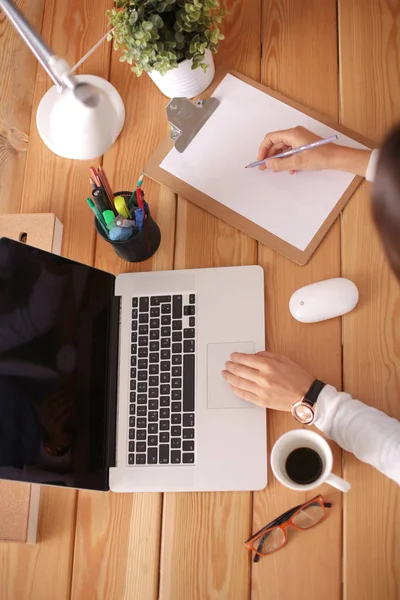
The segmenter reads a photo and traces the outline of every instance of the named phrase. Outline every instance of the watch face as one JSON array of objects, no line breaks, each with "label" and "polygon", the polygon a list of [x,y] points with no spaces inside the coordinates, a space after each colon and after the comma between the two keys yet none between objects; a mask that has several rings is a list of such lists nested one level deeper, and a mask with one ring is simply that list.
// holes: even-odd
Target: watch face
[{"label": "watch face", "polygon": [[310,423],[312,422],[314,418],[314,414],[311,408],[303,403],[299,404],[299,405],[294,407],[294,415],[301,423],[306,424]]}]

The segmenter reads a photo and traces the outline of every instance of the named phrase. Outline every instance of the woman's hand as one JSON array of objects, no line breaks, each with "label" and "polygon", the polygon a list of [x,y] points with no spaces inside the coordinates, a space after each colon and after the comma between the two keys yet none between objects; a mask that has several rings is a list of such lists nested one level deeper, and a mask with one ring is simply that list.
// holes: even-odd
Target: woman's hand
[{"label": "woman's hand", "polygon": [[299,400],[309,390],[314,378],[301,367],[286,357],[266,352],[254,354],[233,353],[226,365],[226,369],[222,373],[223,377],[230,385],[234,393],[241,398],[267,408],[285,411],[290,411],[293,403]]},{"label": "woman's hand", "polygon": [[[286,158],[269,159],[265,164],[259,167],[261,170],[270,169],[275,172],[282,171],[289,171],[293,175],[296,171],[307,170],[320,170],[327,169],[340,170],[365,176],[371,152],[372,151],[355,149],[342,146],[332,143],[298,153]],[[258,151],[257,160],[262,160],[289,149],[294,148],[318,141],[320,137],[302,127],[300,126],[291,129],[267,133]]]}]

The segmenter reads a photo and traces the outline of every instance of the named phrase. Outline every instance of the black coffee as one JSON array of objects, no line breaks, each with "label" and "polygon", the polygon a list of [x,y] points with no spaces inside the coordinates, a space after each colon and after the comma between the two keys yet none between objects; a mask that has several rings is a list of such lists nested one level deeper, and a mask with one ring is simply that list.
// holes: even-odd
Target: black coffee
[{"label": "black coffee", "polygon": [[292,451],[287,457],[285,466],[287,474],[293,482],[304,485],[312,483],[318,479],[322,472],[323,468],[322,460],[319,454],[311,448],[301,447]]}]

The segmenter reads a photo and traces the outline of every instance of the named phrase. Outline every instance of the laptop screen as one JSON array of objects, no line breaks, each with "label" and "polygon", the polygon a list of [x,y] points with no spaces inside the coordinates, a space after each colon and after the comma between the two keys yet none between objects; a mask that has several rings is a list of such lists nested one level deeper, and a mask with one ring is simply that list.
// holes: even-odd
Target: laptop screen
[{"label": "laptop screen", "polygon": [[108,489],[108,468],[110,461],[107,444],[110,412],[109,402],[115,404],[115,398],[110,398],[110,360],[117,361],[117,348],[111,349],[112,333],[118,326],[118,315],[115,311],[114,276],[98,270],[2,237],[0,241],[0,478],[90,489]]}]

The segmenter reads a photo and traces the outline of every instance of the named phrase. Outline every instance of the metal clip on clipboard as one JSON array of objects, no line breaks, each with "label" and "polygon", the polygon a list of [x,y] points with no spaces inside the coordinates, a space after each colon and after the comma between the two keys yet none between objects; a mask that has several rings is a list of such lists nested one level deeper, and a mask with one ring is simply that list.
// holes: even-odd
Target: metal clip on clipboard
[{"label": "metal clip on clipboard", "polygon": [[219,101],[215,98],[193,102],[186,98],[173,98],[166,107],[168,121],[171,127],[170,136],[175,142],[175,147],[178,152],[182,153],[188,146],[219,105]]}]

